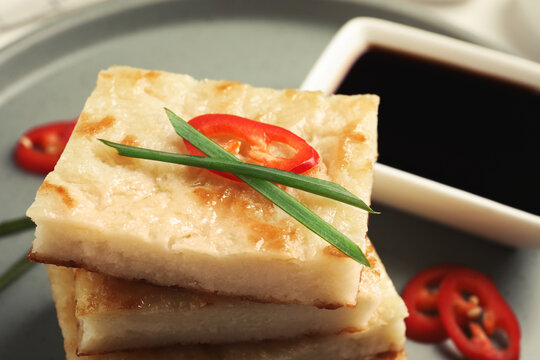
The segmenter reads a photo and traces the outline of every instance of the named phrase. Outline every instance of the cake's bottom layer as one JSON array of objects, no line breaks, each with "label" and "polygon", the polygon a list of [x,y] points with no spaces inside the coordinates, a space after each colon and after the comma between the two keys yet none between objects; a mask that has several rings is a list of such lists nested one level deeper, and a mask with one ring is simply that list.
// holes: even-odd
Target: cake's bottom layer
[{"label": "cake's bottom layer", "polygon": [[235,344],[215,346],[177,346],[165,348],[112,353],[101,355],[77,356],[77,324],[75,316],[75,294],[73,273],[71,269],[52,266],[48,266],[49,278],[60,325],[64,338],[64,343],[67,359],[101,360],[106,359],[116,360],[159,359],[243,360],[254,359],[279,360],[314,359],[356,360],[379,359],[406,359],[403,349],[405,339],[404,334],[405,328],[403,319],[407,312],[389,279],[384,282],[383,300],[372,317],[366,330],[358,332],[343,332],[337,335],[318,337],[305,337],[292,340],[271,341],[249,344]]},{"label": "cake's bottom layer", "polygon": [[369,240],[366,254],[372,266],[363,270],[356,307],[342,307],[336,310],[322,309],[308,305],[259,303],[240,298],[193,292],[184,289],[154,286],[143,282],[120,279],[79,269],[75,270],[76,315],[79,335],[78,350],[80,354],[95,354],[126,350],[168,346],[179,344],[220,344],[298,338],[302,336],[331,335],[346,331],[359,331],[368,327],[368,322],[382,299],[381,285],[386,272]]}]

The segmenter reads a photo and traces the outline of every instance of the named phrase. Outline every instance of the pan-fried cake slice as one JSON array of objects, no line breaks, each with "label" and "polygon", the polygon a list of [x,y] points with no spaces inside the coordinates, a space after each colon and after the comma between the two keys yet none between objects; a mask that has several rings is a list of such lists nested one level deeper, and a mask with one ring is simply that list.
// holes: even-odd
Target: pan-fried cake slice
[{"label": "pan-fried cake slice", "polygon": [[385,272],[381,272],[380,281],[382,300],[372,314],[365,329],[357,331],[350,329],[333,335],[300,337],[296,339],[266,341],[255,343],[240,343],[224,345],[180,345],[151,349],[117,352],[99,355],[77,356],[77,323],[75,305],[75,283],[72,269],[48,265],[48,272],[60,326],[64,337],[64,345],[67,359],[104,360],[181,359],[216,360],[294,360],[298,359],[323,360],[331,359],[336,360],[404,360],[406,357],[403,349],[405,340],[405,328],[403,320],[408,312]]},{"label": "pan-fried cake slice", "polygon": [[[55,170],[46,177],[28,214],[38,226],[30,259],[47,263],[81,267],[125,279],[143,279],[158,285],[186,287],[195,290],[283,303],[314,304],[321,307],[336,307],[355,304],[361,270],[363,266],[344,256],[243,183],[228,180],[204,170],[182,166],[121,157],[96,139],[101,138],[148,148],[173,152],[186,152],[183,143],[171,127],[163,109],[167,107],[186,120],[205,113],[228,113],[284,127],[302,137],[318,150],[322,160],[308,175],[335,181],[369,203],[372,181],[372,169],[376,154],[376,119],[378,96],[325,96],[321,93],[257,88],[235,82],[206,80],[198,82],[189,76],[123,67],[114,67],[100,73],[96,88],[86,103],[73,134]],[[288,191],[364,249],[367,226],[367,213],[357,208],[303,192],[289,189]]]},{"label": "pan-fried cake slice", "polygon": [[363,271],[356,308],[343,307],[337,310],[319,309],[311,305],[297,305],[258,303],[239,298],[191,292],[182,289],[161,287],[116,278],[79,269],[75,270],[75,295],[79,337],[78,350],[79,354],[92,354],[178,344],[247,342],[261,340],[295,338],[304,335],[327,335],[347,331],[359,331],[366,328],[369,319],[381,300],[381,276],[385,271],[372,246],[368,241],[367,257],[374,266]]}]

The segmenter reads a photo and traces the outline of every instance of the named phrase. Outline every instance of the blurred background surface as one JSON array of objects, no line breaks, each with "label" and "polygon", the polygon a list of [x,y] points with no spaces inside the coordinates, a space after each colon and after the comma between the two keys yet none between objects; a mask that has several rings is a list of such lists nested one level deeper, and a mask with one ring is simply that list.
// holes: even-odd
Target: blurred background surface
[{"label": "blurred background surface", "polygon": [[[471,33],[482,38],[496,47],[539,62],[540,58],[540,29],[540,0],[379,0],[378,3],[385,3],[411,10],[421,12],[423,16],[441,20]],[[0,48],[31,31],[51,18],[67,12],[76,11],[80,8],[101,2],[115,0],[1,0],[0,5]],[[349,2],[364,2],[364,0],[345,0]]]}]

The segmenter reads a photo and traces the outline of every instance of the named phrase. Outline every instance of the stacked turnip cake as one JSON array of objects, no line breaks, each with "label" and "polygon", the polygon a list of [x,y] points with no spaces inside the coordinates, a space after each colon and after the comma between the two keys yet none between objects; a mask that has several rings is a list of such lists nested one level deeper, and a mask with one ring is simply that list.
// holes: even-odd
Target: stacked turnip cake
[{"label": "stacked turnip cake", "polygon": [[171,126],[163,108],[167,107],[186,120],[202,114],[232,114],[285,128],[306,140],[321,155],[319,164],[304,174],[337,183],[366,201],[370,199],[373,167],[377,153],[377,96],[326,96],[320,93],[256,88],[232,81],[197,81],[185,75],[115,66],[99,74],[97,87],[87,101],[70,140],[55,169],[46,178],[27,214],[37,223],[36,236],[29,259],[46,263],[68,359],[404,359],[404,318],[407,313],[367,235],[368,213],[352,206],[291,188],[285,190],[353,241],[365,252],[371,267],[359,264],[317,236],[247,185],[198,168],[124,157],[100,142],[99,138],[134,146],[184,154],[187,148]]}]

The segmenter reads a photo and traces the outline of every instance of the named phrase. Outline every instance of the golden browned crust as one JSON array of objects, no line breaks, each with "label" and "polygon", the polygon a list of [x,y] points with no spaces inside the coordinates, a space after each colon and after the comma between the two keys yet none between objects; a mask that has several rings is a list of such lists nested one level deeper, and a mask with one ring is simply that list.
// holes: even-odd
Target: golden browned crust
[{"label": "golden browned crust", "polygon": [[125,145],[132,146],[137,146],[139,143],[137,137],[134,135],[127,135],[122,139],[121,143]]},{"label": "golden browned crust", "polygon": [[323,253],[330,256],[339,257],[347,257],[347,255],[346,255],[335,247],[331,245],[328,245],[330,246],[326,246],[323,250]]},{"label": "golden browned crust", "polygon": [[218,211],[233,214],[236,218],[250,219],[250,229],[248,237],[255,246],[261,251],[270,250],[279,250],[286,251],[290,243],[295,242],[298,238],[298,225],[294,223],[291,219],[282,219],[276,224],[269,224],[263,220],[272,217],[276,210],[274,206],[266,199],[259,194],[247,188],[242,184],[236,184],[236,190],[241,187],[243,191],[232,191],[230,186],[205,186],[197,187],[192,190],[202,204],[213,207]]},{"label": "golden browned crust", "polygon": [[222,80],[224,81],[219,81],[216,85],[216,90],[224,92],[234,88],[242,85],[241,83],[234,81],[230,81]]},{"label": "golden browned crust", "polygon": [[277,225],[260,222],[252,224],[250,228],[251,232],[249,237],[252,242],[262,250],[286,250],[287,246],[289,243],[298,239],[297,228],[290,219],[281,219]]},{"label": "golden browned crust", "polygon": [[147,79],[151,80],[160,77],[162,73],[158,71],[154,71],[153,70],[146,72],[143,76]]},{"label": "golden browned crust", "polygon": [[55,194],[59,196],[64,204],[69,208],[72,208],[74,205],[74,201],[72,197],[64,186],[53,184],[48,181],[44,181],[38,190],[38,192],[51,194]]},{"label": "golden browned crust", "polygon": [[[152,70],[130,69],[133,71],[127,71],[123,73],[123,79],[121,80],[126,80],[132,84],[136,84],[139,80],[143,79],[152,80],[159,78],[162,74],[162,72]],[[115,74],[111,74],[111,73],[105,70],[106,71],[102,71],[98,74],[99,78],[107,79],[111,79],[115,77]]]},{"label": "golden browned crust", "polygon": [[[30,249],[29,253],[27,256],[27,260],[33,262],[37,262],[45,264],[74,268],[80,268],[84,267],[80,264],[74,261],[69,261],[56,259],[44,256],[32,251],[34,249]],[[85,267],[89,271],[93,271],[91,270]]]},{"label": "golden browned crust", "polygon": [[[89,122],[81,121],[77,129],[77,134],[90,135],[94,135],[100,132],[113,126],[116,120],[113,116],[107,115],[100,120],[96,122]],[[86,116],[86,114],[82,112],[81,117]]]}]

